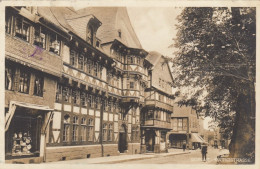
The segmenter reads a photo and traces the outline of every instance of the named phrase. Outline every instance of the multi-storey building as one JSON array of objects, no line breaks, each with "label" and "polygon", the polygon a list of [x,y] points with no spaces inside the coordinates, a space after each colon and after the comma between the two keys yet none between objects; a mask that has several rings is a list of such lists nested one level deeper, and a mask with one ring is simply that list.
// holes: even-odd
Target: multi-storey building
[{"label": "multi-storey building", "polygon": [[173,112],[174,112],[171,117],[171,126],[172,130],[169,133],[169,138],[170,146],[173,147],[178,148],[182,148],[183,144],[184,144],[190,149],[195,149],[199,147],[200,147],[201,143],[205,142],[203,138],[200,136],[199,131],[199,118],[196,112],[192,107],[188,106],[181,106],[181,107],[176,104],[174,104],[174,108]]},{"label": "multi-storey building", "polygon": [[142,144],[142,152],[167,152],[167,147],[166,136],[167,132],[171,130],[171,115],[173,111],[173,88],[171,84],[173,79],[169,66],[168,62],[166,58],[160,54],[156,52],[150,52],[146,59],[152,64],[149,73],[149,82],[147,87],[145,90],[145,105],[141,112],[142,116],[141,128],[142,136],[141,134]]},{"label": "multi-storey building", "polygon": [[[130,22],[126,8],[88,8],[77,11],[71,8],[35,7],[6,7],[6,36],[6,58],[5,79],[6,95],[5,99],[6,117],[6,159],[11,159],[11,162],[32,162],[65,160],[79,158],[88,158],[102,156],[116,155],[120,153],[140,153],[140,113],[145,104],[144,90],[149,86],[148,69],[154,65],[144,58],[149,54],[143,50]],[[156,126],[165,130],[169,122],[170,106],[166,103],[156,104],[154,106],[162,112],[162,122]],[[163,94],[168,99],[165,90]]]}]

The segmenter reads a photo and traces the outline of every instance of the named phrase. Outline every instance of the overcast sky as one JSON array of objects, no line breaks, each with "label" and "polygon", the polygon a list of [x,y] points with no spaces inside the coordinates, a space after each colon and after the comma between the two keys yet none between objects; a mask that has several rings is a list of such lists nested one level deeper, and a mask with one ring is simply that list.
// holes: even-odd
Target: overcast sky
[{"label": "overcast sky", "polygon": [[180,13],[181,9],[172,7],[128,7],[127,9],[133,27],[140,41],[143,48],[147,51],[157,51],[162,54],[169,56],[174,56],[172,55],[174,48],[167,48],[173,43],[173,39],[176,35],[176,31],[175,24],[177,23],[176,18],[179,13]]}]

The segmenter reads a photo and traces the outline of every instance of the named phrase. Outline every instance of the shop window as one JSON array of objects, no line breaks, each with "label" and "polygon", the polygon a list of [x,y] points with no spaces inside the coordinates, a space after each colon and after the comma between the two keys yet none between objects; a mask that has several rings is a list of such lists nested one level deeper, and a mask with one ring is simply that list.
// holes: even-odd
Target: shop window
[{"label": "shop window", "polygon": [[28,94],[29,93],[30,83],[30,73],[29,73],[24,70],[20,70],[19,85],[19,92]]},{"label": "shop window", "polygon": [[73,117],[73,121],[72,136],[72,141],[75,141],[73,142],[78,141],[78,117],[76,116]]},{"label": "shop window", "polygon": [[82,54],[80,54],[78,60],[78,68],[82,70],[83,70],[84,66],[84,55]]},{"label": "shop window", "polygon": [[108,141],[112,141],[113,139],[113,126],[114,125],[110,124],[108,126]]},{"label": "shop window", "polygon": [[49,51],[54,53],[58,55],[60,55],[61,40],[59,38],[57,34],[52,33],[51,35],[50,33],[49,42]]},{"label": "shop window", "polygon": [[29,23],[28,23],[23,19],[25,18],[16,18],[15,21],[15,36],[24,40],[28,42],[29,42],[29,36],[30,38],[29,33],[30,35],[29,31],[30,27]]},{"label": "shop window", "polygon": [[41,96],[43,96],[43,92],[44,78],[42,76],[38,75],[35,76],[34,87],[34,95],[39,96],[43,97]]},{"label": "shop window", "polygon": [[70,116],[69,115],[65,115],[64,117],[63,132],[63,142],[69,142],[69,134],[70,130],[69,132],[70,124]]},{"label": "shop window", "polygon": [[9,16],[11,15],[6,12],[5,17],[5,32],[9,34],[10,34],[11,30],[12,16]]},{"label": "shop window", "polygon": [[15,69],[10,67],[6,66],[5,71],[5,89],[8,90],[13,90],[14,86],[14,85]]},{"label": "shop window", "polygon": [[103,124],[102,136],[103,140],[103,141],[107,141],[107,124]]},{"label": "shop window", "polygon": [[47,35],[46,31],[43,27],[39,26],[40,27],[36,27],[35,30],[34,43],[35,45],[40,47],[44,49],[46,49],[46,35]]},{"label": "shop window", "polygon": [[79,140],[83,141],[86,141],[87,135],[87,131],[86,118],[83,117],[81,120],[81,134],[80,138],[82,138]]},{"label": "shop window", "polygon": [[94,129],[93,131],[94,127],[94,122],[92,118],[88,119],[88,141],[93,141],[94,137]]},{"label": "shop window", "polygon": [[71,65],[76,67],[77,65],[77,55],[76,51],[72,50],[70,50],[70,63]]}]

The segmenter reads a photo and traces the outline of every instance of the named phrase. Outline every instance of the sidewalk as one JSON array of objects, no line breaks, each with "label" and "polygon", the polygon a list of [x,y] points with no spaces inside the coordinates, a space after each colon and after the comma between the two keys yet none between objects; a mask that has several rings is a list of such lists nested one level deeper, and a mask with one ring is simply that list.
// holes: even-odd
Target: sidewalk
[{"label": "sidewalk", "polygon": [[155,158],[157,157],[174,156],[172,155],[187,154],[191,152],[192,151],[186,150],[184,153],[183,150],[177,149],[168,149],[171,151],[168,153],[155,153],[137,154],[129,155],[121,154],[118,156],[100,157],[96,158],[80,159],[64,161],[53,162],[45,163],[42,164],[46,164],[85,164],[110,164],[123,162],[130,161],[138,160]]}]

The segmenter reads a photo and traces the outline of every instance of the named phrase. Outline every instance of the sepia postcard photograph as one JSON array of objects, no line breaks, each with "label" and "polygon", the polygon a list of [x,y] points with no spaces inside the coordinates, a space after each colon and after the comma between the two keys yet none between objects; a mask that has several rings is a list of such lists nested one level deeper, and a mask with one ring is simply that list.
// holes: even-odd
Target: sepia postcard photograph
[{"label": "sepia postcard photograph", "polygon": [[55,165],[55,168],[73,166],[77,164],[84,168],[94,164],[102,164],[112,168],[112,164],[131,167],[139,164],[147,167],[154,163],[153,168],[159,168],[159,164],[167,164],[173,168],[178,165],[189,167],[194,166],[213,167],[246,167],[257,168],[257,143],[256,94],[256,65],[257,23],[258,3],[223,2],[219,4],[200,1],[196,3],[189,1],[180,4],[155,1],[143,1],[139,4],[116,1],[109,3],[84,1],[50,2],[6,2],[1,3],[1,38],[5,38],[1,43],[2,54],[1,61],[1,98],[2,102],[1,131],[1,167],[24,166],[36,164],[42,169]]}]

